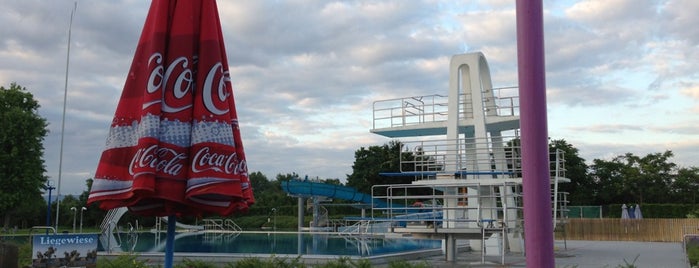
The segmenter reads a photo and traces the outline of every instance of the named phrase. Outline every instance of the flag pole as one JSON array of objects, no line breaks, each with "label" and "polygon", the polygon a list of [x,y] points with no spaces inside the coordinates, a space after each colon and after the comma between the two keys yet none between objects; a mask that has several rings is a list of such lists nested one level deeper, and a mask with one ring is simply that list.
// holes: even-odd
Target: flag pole
[{"label": "flag pole", "polygon": [[66,66],[64,88],[63,110],[62,115],[61,134],[59,154],[59,160],[57,186],[57,195],[56,204],[57,202],[55,227],[56,231],[58,231],[60,207],[61,182],[62,174],[63,150],[65,131],[65,118],[67,102],[68,79],[69,69],[70,50],[71,44],[71,36],[73,20],[77,7],[77,0],[74,4],[74,8],[71,12],[71,15],[69,25],[68,38],[67,49]]}]

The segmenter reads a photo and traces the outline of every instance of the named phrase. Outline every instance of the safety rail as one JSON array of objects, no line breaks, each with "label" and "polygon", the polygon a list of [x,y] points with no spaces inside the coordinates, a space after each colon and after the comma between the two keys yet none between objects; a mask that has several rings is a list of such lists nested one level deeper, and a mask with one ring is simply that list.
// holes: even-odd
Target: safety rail
[{"label": "safety rail", "polygon": [[53,235],[57,234],[57,232],[55,228],[51,226],[32,226],[29,232],[29,236],[31,237],[34,230],[45,230],[47,235],[49,234],[49,232],[50,230]]},{"label": "safety rail", "polygon": [[236,224],[233,220],[229,219],[203,219],[204,223],[204,228],[205,232],[231,232],[238,233],[242,232],[242,228]]},{"label": "safety rail", "polygon": [[[448,113],[448,96],[436,94],[431,95],[415,96],[389,99],[376,101],[373,104],[373,129],[377,129],[409,126],[424,123],[447,121]],[[505,116],[515,116],[519,114],[519,98],[517,95],[517,87],[499,87],[501,88],[484,89],[483,104],[484,110],[488,115]],[[473,105],[470,93],[462,93],[459,97],[459,119],[473,118],[472,109]]]},{"label": "safety rail", "polygon": [[[435,230],[441,228],[496,228],[521,229],[523,216],[522,187],[521,183],[506,181],[494,184],[483,184],[476,181],[465,183],[452,183],[421,185],[415,184],[402,184],[376,185],[372,187],[372,197],[376,200],[385,201],[388,206],[384,207],[373,206],[370,219],[374,222],[391,222],[393,227],[404,227],[410,223],[420,222]],[[555,186],[551,189],[553,224],[566,224],[568,208],[567,192],[559,192]],[[469,188],[479,190],[471,192]]]},{"label": "safety rail", "polygon": [[339,235],[344,236],[354,235],[358,234],[367,233],[370,222],[369,220],[360,220],[355,223],[349,226],[347,226],[343,227],[341,231],[339,231]]},{"label": "safety rail", "polygon": [[[521,178],[522,170],[522,158],[520,140],[518,135],[512,136],[501,136],[496,139],[490,138],[479,139],[471,138],[456,140],[445,139],[433,140],[401,141],[403,146],[399,154],[401,174],[383,174],[383,175],[406,176],[415,176],[421,179],[436,179],[436,175],[446,173],[454,176],[458,179],[475,178]],[[550,161],[551,178],[565,178],[565,155],[563,150],[552,150],[549,157]]]},{"label": "safety rail", "polygon": [[[473,183],[453,183],[424,185],[406,184],[376,185],[372,187],[372,197],[377,200],[383,200],[389,205],[385,207],[373,207],[371,217],[376,221],[382,220],[393,222],[394,226],[404,227],[407,223],[424,222],[430,228],[436,229],[441,228],[476,228],[502,226],[510,228],[520,227],[519,220],[521,213],[522,206],[520,189],[518,184],[506,181],[496,185],[486,185],[475,182]],[[468,188],[483,188],[492,187],[494,192],[486,194],[482,193],[477,194],[469,193]],[[476,205],[468,205],[469,200],[478,200]]]},{"label": "safety rail", "polygon": [[468,183],[452,183],[421,185],[411,184],[377,185],[372,187],[372,198],[379,200],[384,199],[389,206],[385,208],[376,207],[372,208],[372,218],[379,218],[392,223],[392,228],[394,232],[433,236],[440,236],[453,242],[447,243],[447,252],[455,252],[454,238],[480,240],[481,254],[481,261],[485,260],[486,241],[496,239],[500,249],[501,261],[504,265],[505,250],[509,233],[520,232],[522,228],[522,205],[521,184],[514,182],[504,182],[497,184],[482,184],[478,182]]},{"label": "safety rail", "polygon": [[117,224],[119,220],[128,209],[124,207],[117,208],[108,210],[101,224],[100,223],[101,234],[100,238],[107,252],[111,252],[115,248],[119,248],[122,243],[121,238],[118,234],[114,235],[117,228]]},{"label": "safety rail", "polygon": [[434,95],[417,96],[391,99],[378,101],[373,102],[373,129],[380,128],[404,126],[412,125],[429,122],[447,121],[447,116],[448,100],[447,96],[434,94]]}]

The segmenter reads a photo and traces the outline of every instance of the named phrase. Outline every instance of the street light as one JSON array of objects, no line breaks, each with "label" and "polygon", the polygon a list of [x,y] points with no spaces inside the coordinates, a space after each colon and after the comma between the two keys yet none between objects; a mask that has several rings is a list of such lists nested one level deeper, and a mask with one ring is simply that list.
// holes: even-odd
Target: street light
[{"label": "street light", "polygon": [[71,207],[70,209],[74,212],[73,223],[73,233],[75,233],[76,227],[76,215],[77,211],[76,207]]},{"label": "street light", "polygon": [[80,219],[80,233],[82,233],[83,219],[83,212],[87,210],[86,206],[81,208]]},{"label": "street light", "polygon": [[273,224],[273,231],[277,232],[276,231],[276,208],[272,208]]},{"label": "street light", "polygon": [[[48,190],[49,192],[47,203],[46,225],[47,226],[51,226],[50,216],[51,214],[51,194],[53,189],[55,189],[55,186],[54,188],[51,180],[49,180],[46,182],[46,186],[45,184],[44,189]],[[48,236],[48,230],[47,228],[46,233]]]}]

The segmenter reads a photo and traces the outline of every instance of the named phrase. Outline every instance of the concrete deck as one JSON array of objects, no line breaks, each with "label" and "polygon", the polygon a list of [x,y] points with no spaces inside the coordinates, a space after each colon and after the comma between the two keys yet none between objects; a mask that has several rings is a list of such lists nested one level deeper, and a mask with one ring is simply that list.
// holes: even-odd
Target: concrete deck
[{"label": "concrete deck", "polygon": [[[556,250],[555,259],[556,267],[585,268],[596,268],[605,267],[614,268],[618,267],[659,268],[681,268],[688,267],[681,243],[613,241],[567,241],[567,249],[564,249],[563,241],[556,241],[555,246]],[[446,262],[443,256],[411,261],[411,263],[421,263],[426,261],[432,267],[526,267],[525,257],[520,254],[509,253],[505,258],[505,266],[500,264],[501,256],[486,256],[486,263],[481,263],[481,255],[477,252],[470,251],[457,253],[457,262]]]}]

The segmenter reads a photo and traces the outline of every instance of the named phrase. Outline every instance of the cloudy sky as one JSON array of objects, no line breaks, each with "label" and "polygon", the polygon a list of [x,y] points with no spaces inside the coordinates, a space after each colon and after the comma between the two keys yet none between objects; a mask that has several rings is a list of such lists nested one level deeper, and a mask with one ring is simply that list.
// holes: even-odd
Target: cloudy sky
[{"label": "cloudy sky", "polygon": [[[495,87],[517,85],[514,0],[450,1],[293,1],[218,1],[246,154],[250,171],[260,171],[272,179],[279,173],[296,173],[313,177],[345,179],[351,171],[355,151],[361,147],[384,144],[390,139],[369,133],[372,123],[372,101],[390,98],[447,93],[449,59],[454,54],[482,51],[488,59]],[[544,1],[549,136],[554,139],[565,139],[579,149],[585,160],[606,159],[629,152],[640,155],[672,150],[675,154],[674,162],[682,166],[699,166],[699,57],[699,0],[599,0],[589,1]],[[143,0],[79,1],[72,28],[71,48],[63,156],[61,193],[79,193],[86,189],[85,180],[93,175],[123,86],[150,2]],[[27,88],[41,103],[40,114],[49,121],[50,134],[45,141],[45,162],[50,180],[58,181],[68,27],[74,0],[0,0],[0,85],[7,87],[13,82]]]}]

